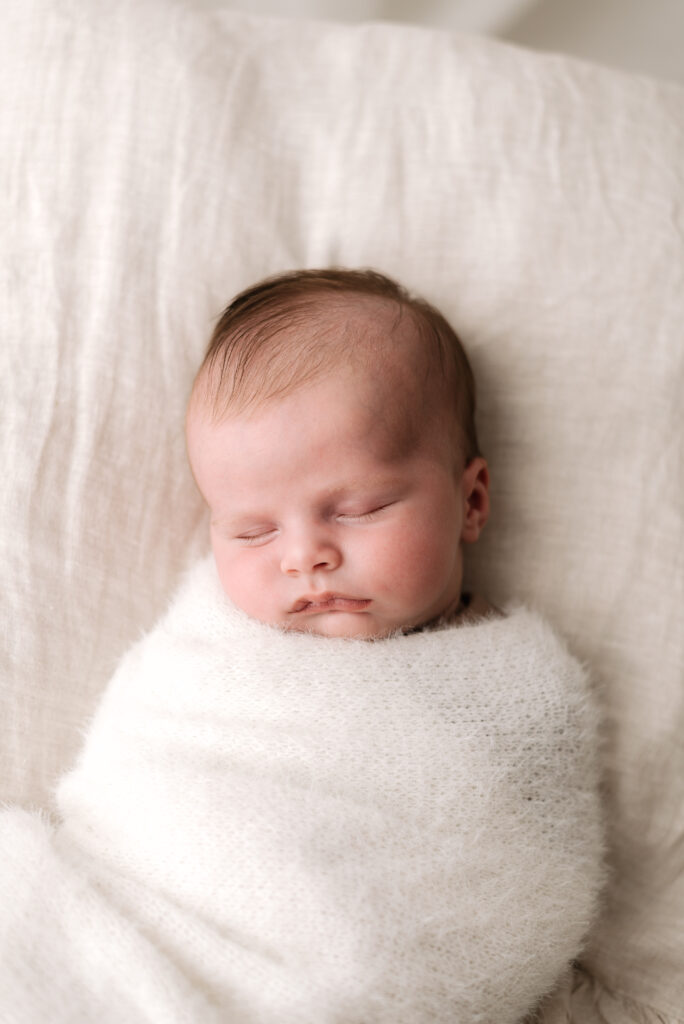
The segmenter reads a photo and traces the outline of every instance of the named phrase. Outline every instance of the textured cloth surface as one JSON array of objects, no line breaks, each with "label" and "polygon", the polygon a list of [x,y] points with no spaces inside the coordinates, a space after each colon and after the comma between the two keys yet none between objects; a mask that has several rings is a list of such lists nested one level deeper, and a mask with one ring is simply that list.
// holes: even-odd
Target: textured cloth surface
[{"label": "textured cloth surface", "polygon": [[[3,1004],[21,1020],[103,1020],[97,1002],[113,973],[122,979],[101,1002],[106,1019],[190,1019],[205,998],[224,1022],[288,1024],[424,1024],[438,1022],[514,1024],[545,993],[579,951],[596,909],[602,874],[602,823],[596,758],[598,717],[584,671],[539,616],[518,606],[502,617],[373,642],[340,640],[282,632],[248,618],[225,600],[212,559],[196,566],[161,623],[125,657],[105,694],[76,769],[59,786],[57,802],[63,821],[38,869],[34,833],[24,840],[31,887],[33,918],[22,895],[15,913],[17,864],[5,875],[1,903],[14,918],[3,954]],[[72,1002],[59,1014],[52,985],[24,957],[36,929],[47,949],[55,941]],[[82,969],[79,948],[97,935],[96,967],[110,964],[99,981],[91,961]],[[142,933],[159,953],[146,972],[137,955]],[[65,898],[67,865],[79,872],[73,909]],[[176,1017],[164,1016],[178,974]],[[130,977],[146,977],[139,1007]],[[157,986],[165,1001],[146,1003]],[[64,957],[64,934],[75,962]]]},{"label": "textured cloth surface", "polygon": [[205,545],[206,517],[187,473],[182,431],[185,398],[214,319],[233,293],[265,274],[305,264],[375,265],[435,301],[463,335],[480,387],[480,440],[492,471],[493,516],[468,565],[469,585],[501,603],[515,595],[543,611],[597,675],[608,725],[606,756],[613,884],[583,963],[596,986],[570,990],[616,994],[580,1003],[578,1024],[641,1020],[623,1006],[681,1021],[684,1002],[684,630],[684,467],[681,396],[684,392],[684,96],[682,89],[470,38],[381,25],[350,26],[262,21],[198,11],[164,0],[4,0],[0,17],[0,330],[0,456],[0,554],[4,571],[0,613],[0,798],[50,808],[55,780],[74,761],[82,728],[123,650],[155,620],[179,574]]}]

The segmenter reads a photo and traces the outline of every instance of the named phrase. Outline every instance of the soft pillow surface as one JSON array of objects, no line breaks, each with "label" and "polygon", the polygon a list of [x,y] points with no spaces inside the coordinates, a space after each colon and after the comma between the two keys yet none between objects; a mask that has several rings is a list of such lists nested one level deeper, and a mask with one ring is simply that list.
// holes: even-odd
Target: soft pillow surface
[{"label": "soft pillow surface", "polygon": [[603,985],[675,1019],[684,1004],[682,972],[684,708],[681,673],[684,662],[684,463],[682,433],[684,286],[684,97],[679,88],[470,38],[399,27],[270,21],[199,11],[172,2],[7,0],[0,17],[0,183],[7,208],[0,224],[2,271],[1,380],[3,620],[1,799],[50,808],[56,778],[74,759],[85,724],[119,655],[157,616],[180,573],[206,546],[206,516],[186,469],[183,406],[214,319],[236,290],[269,273],[303,265],[375,265],[439,305],[464,338],[480,385],[480,442],[492,469],[493,516],[469,561],[469,582],[500,603],[514,596],[540,607],[593,670],[606,715],[606,797],[610,819],[614,882],[585,962]]}]

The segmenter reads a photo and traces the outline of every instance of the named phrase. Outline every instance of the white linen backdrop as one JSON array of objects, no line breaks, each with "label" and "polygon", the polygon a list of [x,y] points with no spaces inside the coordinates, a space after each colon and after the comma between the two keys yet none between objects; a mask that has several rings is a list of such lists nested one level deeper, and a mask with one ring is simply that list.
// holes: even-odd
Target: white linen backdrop
[{"label": "white linen backdrop", "polygon": [[614,874],[608,905],[583,963],[597,985],[676,1020],[684,1003],[682,972],[684,656],[684,448],[682,433],[684,286],[684,101],[681,89],[475,38],[396,26],[271,21],[189,8],[171,1],[7,0],[0,15],[0,257],[2,267],[0,555],[3,563],[0,774],[3,799],[50,809],[55,781],[76,755],[81,733],[119,656],[156,619],[181,571],[206,546],[206,517],[185,466],[183,406],[214,319],[236,291],[268,273],[302,265],[370,265],[392,274],[442,308],[463,336],[480,384],[480,437],[492,469],[493,517],[468,562],[468,582],[500,602],[514,595],[539,607],[593,669],[607,718],[606,781]]}]

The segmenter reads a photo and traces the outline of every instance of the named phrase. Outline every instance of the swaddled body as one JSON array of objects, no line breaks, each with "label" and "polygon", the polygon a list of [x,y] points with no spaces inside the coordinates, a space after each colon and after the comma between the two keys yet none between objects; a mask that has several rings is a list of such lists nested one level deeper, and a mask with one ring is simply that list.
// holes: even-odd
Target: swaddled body
[{"label": "swaddled body", "polygon": [[[129,912],[158,930],[160,949],[197,947],[196,982],[234,1021],[405,1024],[439,1021],[514,1023],[548,989],[579,947],[593,914],[601,875],[601,827],[596,785],[594,712],[584,673],[537,615],[517,607],[504,616],[375,641],[335,640],[285,632],[256,622],[234,608],[222,593],[215,568],[209,560],[195,568],[164,621],[123,661],[92,726],[81,762],[60,788],[61,842],[113,877],[141,887]],[[169,933],[168,907],[180,916]]]}]

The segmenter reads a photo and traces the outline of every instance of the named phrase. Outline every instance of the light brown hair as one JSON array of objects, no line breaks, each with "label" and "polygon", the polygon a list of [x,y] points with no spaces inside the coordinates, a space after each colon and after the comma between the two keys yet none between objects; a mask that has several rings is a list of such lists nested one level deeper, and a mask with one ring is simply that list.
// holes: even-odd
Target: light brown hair
[{"label": "light brown hair", "polygon": [[216,422],[230,412],[242,412],[252,405],[272,397],[283,396],[321,375],[336,359],[338,364],[351,362],[361,354],[370,373],[368,346],[380,347],[376,339],[359,338],[340,331],[340,317],[331,314],[348,309],[352,297],[380,300],[386,310],[393,309],[395,315],[389,338],[383,335],[383,349],[404,316],[408,316],[413,328],[416,372],[423,380],[426,393],[422,406],[447,415],[458,434],[458,442],[466,463],[480,454],[475,427],[475,382],[467,356],[455,331],[438,310],[377,270],[330,268],[292,271],[262,281],[238,294],[219,317],[194,384],[192,401],[200,401]]}]

